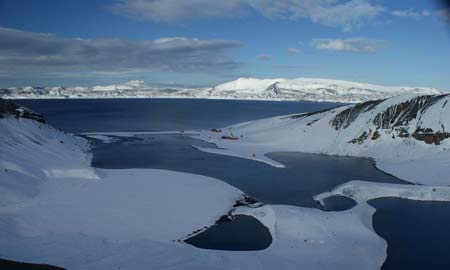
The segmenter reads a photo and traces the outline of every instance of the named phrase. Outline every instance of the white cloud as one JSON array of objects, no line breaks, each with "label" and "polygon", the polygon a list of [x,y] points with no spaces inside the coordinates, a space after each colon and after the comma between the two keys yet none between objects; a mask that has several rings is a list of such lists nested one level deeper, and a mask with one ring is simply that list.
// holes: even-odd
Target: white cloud
[{"label": "white cloud", "polygon": [[322,50],[337,51],[357,52],[364,53],[373,53],[380,49],[383,43],[377,40],[362,38],[350,38],[348,39],[314,39],[311,41],[311,45],[318,49]]},{"label": "white cloud", "polygon": [[120,0],[112,5],[112,10],[117,14],[123,15],[140,20],[146,20],[165,23],[177,23],[185,21],[203,19],[207,18],[228,17],[235,16],[238,11],[242,8],[243,0],[227,0],[223,1],[205,0]]},{"label": "white cloud", "polygon": [[398,17],[413,17],[417,18],[422,17],[427,17],[432,15],[432,13],[430,11],[426,10],[418,11],[411,9],[407,9],[405,10],[397,10],[391,11],[391,14]]},{"label": "white cloud", "polygon": [[448,9],[441,9],[436,12],[437,16],[443,20],[448,23],[450,23],[450,8],[446,8]]},{"label": "white cloud", "polygon": [[287,49],[288,53],[292,54],[296,54],[299,53],[299,49],[291,47],[292,48],[289,48]]},{"label": "white cloud", "polygon": [[259,56],[258,54],[256,58],[260,60],[264,60],[267,61],[272,59],[272,56],[268,54],[260,54]]},{"label": "white cloud", "polygon": [[192,38],[176,37],[163,38],[147,41],[127,41],[119,39],[76,39],[60,38],[54,35],[21,31],[7,28],[0,28],[0,71],[34,71],[38,72],[79,71],[165,71],[192,72],[216,70],[231,70],[239,65],[226,53],[230,49],[241,45],[237,42],[232,40],[204,40]]},{"label": "white cloud", "polygon": [[331,27],[337,27],[347,31],[365,24],[380,14],[385,8],[372,4],[367,0],[347,0],[343,1],[331,0],[228,0],[142,0],[120,0],[112,6],[112,10],[117,14],[126,16],[137,19],[166,23],[178,23],[186,21],[210,18],[220,18],[238,16],[246,13],[246,10],[252,9],[266,17],[272,19],[284,19],[293,20],[308,19],[312,22]]},{"label": "white cloud", "polygon": [[371,4],[366,0],[352,0],[341,2],[333,0],[304,0],[300,1],[284,0],[275,1],[249,0],[254,8],[260,11],[266,17],[274,19],[278,18],[294,20],[303,19],[309,19],[313,22],[332,27],[339,27],[346,31],[349,31],[364,24],[379,15],[384,9],[383,7]]}]

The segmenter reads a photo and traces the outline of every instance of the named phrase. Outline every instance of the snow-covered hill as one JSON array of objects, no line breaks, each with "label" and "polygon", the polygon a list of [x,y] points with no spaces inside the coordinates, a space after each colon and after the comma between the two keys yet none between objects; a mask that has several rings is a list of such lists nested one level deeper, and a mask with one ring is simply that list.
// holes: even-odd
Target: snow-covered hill
[{"label": "snow-covered hill", "polygon": [[205,140],[211,141],[217,144],[221,149],[201,149],[206,151],[239,156],[262,161],[279,167],[283,165],[267,158],[264,154],[268,152],[283,151],[294,151],[336,155],[367,157],[375,159],[379,168],[410,182],[438,185],[450,185],[450,94],[443,95],[403,95],[384,100],[370,101],[353,105],[339,107],[325,111],[277,117],[239,124],[224,128],[220,132],[204,131],[201,136]]},{"label": "snow-covered hill", "polygon": [[143,81],[133,81],[120,85],[85,87],[30,87],[0,89],[0,97],[7,98],[119,98],[203,98],[226,99],[273,100],[294,100],[340,102],[345,103],[353,103],[386,98],[406,93],[419,94],[440,94],[445,92],[434,88],[412,87],[392,87],[336,80],[307,78],[289,79],[278,78],[271,79],[241,78],[236,80],[209,88],[156,88],[146,86]]},{"label": "snow-covered hill", "polygon": [[409,87],[391,87],[360,83],[336,80],[308,78],[301,78],[289,80],[287,79],[267,79],[263,80],[251,78],[241,78],[237,80],[216,86],[211,91],[211,96],[242,98],[246,99],[289,100],[323,101],[334,102],[353,103],[386,98],[406,93],[425,94],[439,94],[443,92],[433,88]]}]

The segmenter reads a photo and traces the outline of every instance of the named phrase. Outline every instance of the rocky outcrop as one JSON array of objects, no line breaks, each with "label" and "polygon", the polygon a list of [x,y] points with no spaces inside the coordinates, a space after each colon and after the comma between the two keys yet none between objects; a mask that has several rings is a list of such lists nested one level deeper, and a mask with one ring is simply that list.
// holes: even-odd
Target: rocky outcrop
[{"label": "rocky outcrop", "polygon": [[441,132],[439,131],[435,132],[431,129],[426,129],[418,128],[411,136],[417,140],[423,141],[428,144],[433,144],[438,145],[445,139],[450,138],[450,133],[448,132]]},{"label": "rocky outcrop", "polygon": [[[440,130],[434,130],[428,127],[425,128],[420,126],[422,117],[427,111],[430,108],[441,100],[450,96],[450,94],[444,94],[442,95],[431,95],[417,96],[392,105],[377,111],[375,109],[383,100],[371,101],[357,104],[346,109],[335,115],[330,122],[331,126],[336,130],[345,129],[349,127],[361,114],[372,111],[375,116],[370,118],[370,124],[368,121],[367,125],[372,127],[362,132],[359,136],[347,142],[355,144],[361,144],[368,139],[375,140],[381,137],[381,133],[387,134],[393,138],[412,138],[430,144],[438,145],[444,140],[450,138],[450,132],[446,131],[444,125],[441,125]],[[447,104],[446,100],[440,109],[444,109]]]},{"label": "rocky outcrop", "polygon": [[444,95],[430,95],[418,96],[414,98],[398,104],[391,106],[382,112],[376,115],[373,121],[377,128],[388,129],[401,126],[406,126],[414,119],[418,118],[419,115],[427,110],[431,106],[449,94]]},{"label": "rocky outcrop", "polygon": [[58,267],[46,264],[41,264],[27,263],[14,261],[10,260],[0,259],[0,269],[21,270],[65,270],[65,268]]},{"label": "rocky outcrop", "polygon": [[10,116],[18,118],[26,118],[34,120],[42,123],[46,123],[42,115],[35,113],[30,110],[15,103],[11,101],[2,99],[0,97],[0,118],[2,118]]},{"label": "rocky outcrop", "polygon": [[377,105],[384,101],[385,100],[375,100],[373,101],[369,101],[357,104],[337,114],[332,120],[330,124],[337,130],[349,127],[352,122],[362,113],[368,111],[372,109]]},{"label": "rocky outcrop", "polygon": [[303,118],[315,115],[319,115],[318,114],[333,110],[334,108],[330,108],[332,109],[327,109],[311,112],[301,113],[295,114],[288,116],[288,118],[293,119],[303,119]]},{"label": "rocky outcrop", "polygon": [[266,91],[267,92],[269,93],[269,96],[271,96],[275,97],[281,94],[281,90],[279,89],[277,85],[278,85],[278,82],[276,82],[274,83],[267,88]]}]

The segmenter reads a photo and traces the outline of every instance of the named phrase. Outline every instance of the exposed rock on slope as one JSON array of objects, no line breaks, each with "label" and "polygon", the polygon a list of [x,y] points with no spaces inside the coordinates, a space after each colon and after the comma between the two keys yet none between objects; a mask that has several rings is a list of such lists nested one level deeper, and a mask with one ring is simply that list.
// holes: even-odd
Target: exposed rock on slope
[{"label": "exposed rock on slope", "polygon": [[6,100],[0,98],[0,118],[6,117],[9,116],[13,116],[17,118],[21,117],[22,118],[26,118],[38,121],[38,122],[45,123],[45,121],[42,115],[35,113],[24,107],[17,105],[17,104],[10,101]]}]

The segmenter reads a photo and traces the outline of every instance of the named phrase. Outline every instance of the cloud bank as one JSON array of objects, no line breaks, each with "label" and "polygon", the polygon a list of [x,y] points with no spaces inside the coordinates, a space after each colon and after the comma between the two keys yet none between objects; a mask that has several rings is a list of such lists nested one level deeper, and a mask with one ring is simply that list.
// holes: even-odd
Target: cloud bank
[{"label": "cloud bank", "polygon": [[299,53],[299,49],[291,47],[287,49],[287,52],[290,54],[295,54]]},{"label": "cloud bank", "polygon": [[404,10],[395,10],[390,13],[393,15],[399,17],[414,17],[412,18],[427,17],[432,15],[432,13],[430,11],[426,10],[418,11],[411,9],[408,9]]},{"label": "cloud bank", "polygon": [[370,39],[364,38],[351,38],[347,39],[314,39],[311,41],[311,45],[316,48],[321,50],[336,51],[352,52],[365,53],[373,53],[379,50],[382,46],[382,42],[377,40]]},{"label": "cloud bank", "polygon": [[114,13],[136,19],[141,20],[145,20],[162,23],[180,23],[186,21],[210,18],[220,18],[240,16],[249,10],[253,10],[265,17],[273,20],[277,19],[294,20],[307,19],[315,23],[331,27],[337,27],[349,32],[355,27],[363,25],[377,16],[385,9],[380,6],[372,4],[367,0],[348,0],[344,1],[330,0],[230,0],[223,1],[213,0],[120,0],[111,7]]},{"label": "cloud bank", "polygon": [[204,72],[214,70],[230,70],[235,68],[239,65],[227,54],[230,49],[240,46],[239,42],[231,40],[204,40],[192,38],[176,37],[163,38],[147,41],[129,41],[118,39],[75,39],[61,38],[51,34],[27,32],[6,28],[0,28],[0,72],[35,72],[92,71],[151,71]]},{"label": "cloud bank", "polygon": [[442,9],[437,11],[436,13],[437,15],[440,19],[444,20],[444,22],[450,23],[450,8],[446,8],[448,9]]}]

